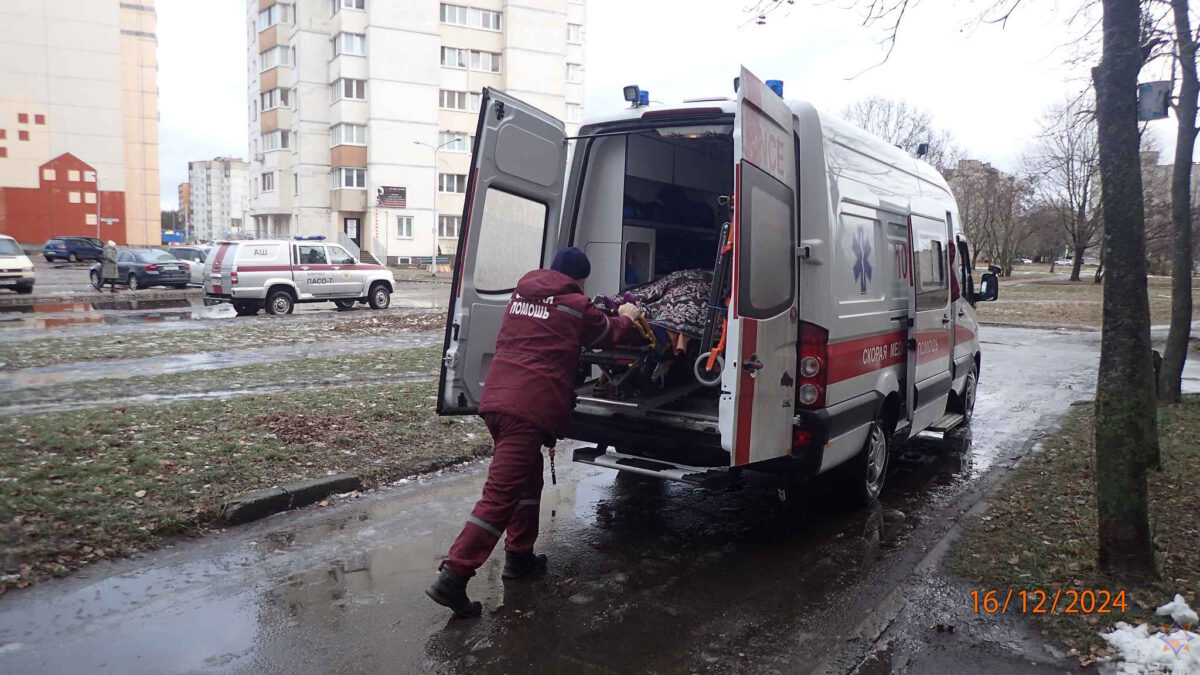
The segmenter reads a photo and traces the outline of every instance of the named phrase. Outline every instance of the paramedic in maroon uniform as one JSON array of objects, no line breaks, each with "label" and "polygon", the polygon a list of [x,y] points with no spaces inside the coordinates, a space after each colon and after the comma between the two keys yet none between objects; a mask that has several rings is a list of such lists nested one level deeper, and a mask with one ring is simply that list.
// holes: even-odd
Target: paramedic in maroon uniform
[{"label": "paramedic in maroon uniform", "polygon": [[534,270],[521,277],[499,330],[495,354],[486,378],[479,410],[494,440],[494,455],[481,497],[441,565],[439,578],[426,592],[434,601],[451,609],[460,617],[479,616],[482,604],[467,597],[466,582],[487,559],[503,533],[506,555],[502,578],[511,579],[546,570],[547,556],[532,553],[538,530],[539,503],[543,484],[542,446],[550,447],[567,433],[574,400],[574,383],[581,348],[636,342],[641,338],[632,321],[640,314],[635,304],[623,304],[613,318],[593,306],[581,288],[590,271],[590,262],[581,250],[571,247],[558,252],[549,270]]}]

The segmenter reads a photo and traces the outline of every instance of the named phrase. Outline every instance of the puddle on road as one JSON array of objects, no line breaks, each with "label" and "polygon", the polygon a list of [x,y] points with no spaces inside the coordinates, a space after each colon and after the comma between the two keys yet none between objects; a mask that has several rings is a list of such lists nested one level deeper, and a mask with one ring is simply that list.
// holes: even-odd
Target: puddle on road
[{"label": "puddle on road", "polygon": [[226,304],[210,305],[199,299],[184,298],[141,300],[131,298],[86,302],[45,302],[22,306],[0,306],[0,330],[44,330],[86,324],[122,325],[143,324],[172,321],[193,321],[231,318],[236,315],[231,306]]}]

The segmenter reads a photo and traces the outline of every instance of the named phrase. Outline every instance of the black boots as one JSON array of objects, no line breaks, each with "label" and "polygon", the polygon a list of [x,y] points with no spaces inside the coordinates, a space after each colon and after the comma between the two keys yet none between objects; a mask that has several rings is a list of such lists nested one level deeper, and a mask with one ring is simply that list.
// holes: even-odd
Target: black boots
[{"label": "black boots", "polygon": [[532,573],[543,572],[547,569],[547,556],[543,554],[535,554],[531,552],[517,552],[505,549],[506,557],[505,564],[502,574],[503,579],[517,579]]},{"label": "black boots", "polygon": [[480,602],[470,600],[466,593],[467,579],[454,574],[449,568],[443,567],[438,578],[426,591],[427,595],[437,603],[451,609],[460,618],[478,617],[481,613],[482,607]]}]

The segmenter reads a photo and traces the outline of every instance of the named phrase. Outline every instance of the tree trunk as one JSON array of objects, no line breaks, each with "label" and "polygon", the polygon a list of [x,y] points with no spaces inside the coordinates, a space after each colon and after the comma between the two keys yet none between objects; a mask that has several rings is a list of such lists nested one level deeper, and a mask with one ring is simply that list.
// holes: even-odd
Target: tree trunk
[{"label": "tree trunk", "polygon": [[1072,270],[1070,278],[1071,281],[1081,281],[1081,272],[1083,261],[1084,249],[1077,245],[1073,253],[1073,257]]},{"label": "tree trunk", "polygon": [[1172,0],[1178,55],[1182,73],[1180,96],[1176,109],[1178,129],[1172,180],[1172,234],[1173,242],[1172,275],[1172,304],[1170,328],[1164,352],[1159,384],[1159,395],[1163,401],[1175,403],[1180,401],[1182,373],[1187,356],[1193,312],[1192,291],[1192,261],[1191,180],[1192,158],[1196,136],[1197,98],[1200,88],[1197,77],[1196,56],[1196,44],[1191,34],[1187,0]]},{"label": "tree trunk", "polygon": [[1094,275],[1093,283],[1100,284],[1103,278],[1105,255],[1105,248],[1103,238],[1101,242],[1098,266]]},{"label": "tree trunk", "polygon": [[1139,0],[1103,0],[1103,44],[1100,65],[1092,72],[1096,87],[1101,179],[1104,189],[1103,207],[1106,267],[1104,282],[1102,345],[1096,396],[1095,465],[1100,569],[1119,579],[1132,580],[1157,577],[1148,520],[1147,463],[1157,452],[1156,402],[1149,327],[1143,198],[1140,170],[1136,86],[1143,59],[1139,45],[1140,11]]}]

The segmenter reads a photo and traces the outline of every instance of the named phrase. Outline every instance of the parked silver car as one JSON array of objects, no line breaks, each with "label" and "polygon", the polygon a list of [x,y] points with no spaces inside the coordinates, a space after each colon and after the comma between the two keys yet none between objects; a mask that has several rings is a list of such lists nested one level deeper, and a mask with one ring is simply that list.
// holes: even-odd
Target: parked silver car
[{"label": "parked silver car", "polygon": [[367,303],[375,310],[388,307],[394,287],[394,278],[390,270],[381,265],[367,264],[357,260],[340,245],[325,242],[323,237],[298,237],[294,240],[248,240],[219,242],[207,255],[203,282],[206,298],[231,303],[239,315],[255,315],[261,308],[272,314],[291,314],[296,303],[333,301],[340,309],[350,309],[357,303]]},{"label": "parked silver car", "polygon": [[206,258],[209,251],[212,247],[198,245],[194,246],[172,246],[167,251],[188,265],[190,276],[190,283],[196,285],[202,285]]}]

